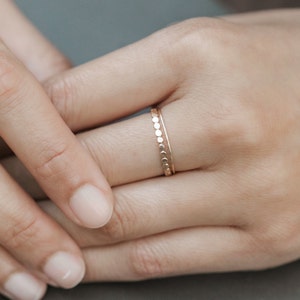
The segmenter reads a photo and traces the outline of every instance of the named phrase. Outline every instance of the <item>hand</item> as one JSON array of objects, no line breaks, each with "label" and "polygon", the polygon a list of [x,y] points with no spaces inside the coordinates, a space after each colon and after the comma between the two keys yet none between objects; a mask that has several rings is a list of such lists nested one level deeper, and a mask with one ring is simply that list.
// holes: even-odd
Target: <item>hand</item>
[{"label": "hand", "polygon": [[[70,219],[82,226],[93,228],[101,226],[107,222],[112,212],[112,197],[110,188],[98,167],[59,116],[42,87],[37,80],[12,53],[3,42],[0,42],[0,135],[33,175],[47,194],[66,214]],[[63,229],[40,209],[36,204],[13,180],[7,173],[4,168],[0,167],[0,284],[2,292],[15,299],[36,299],[42,297],[46,287],[45,282],[67,288],[72,287],[80,282],[84,274],[85,268],[80,249]],[[2,0],[1,4],[0,19],[0,35],[11,48],[17,54],[39,79],[43,80],[66,67],[65,60],[23,17],[11,1]],[[46,72],[42,72],[37,66],[40,61]]]},{"label": "hand", "polygon": [[[300,87],[299,83],[300,55],[300,10],[268,12],[215,19],[200,18],[186,21],[163,30],[137,43],[55,77],[47,83],[48,92],[64,119],[74,131],[107,123],[159,102],[161,106],[173,152],[177,175],[163,178],[153,125],[149,113],[79,134],[78,138],[98,163],[113,188],[116,203],[111,221],[101,229],[90,231],[80,228],[68,221],[56,206],[47,202],[43,204],[45,211],[57,220],[82,247],[87,266],[86,281],[113,280],[137,280],[155,277],[197,273],[269,268],[300,258],[299,178],[300,174]],[[16,160],[11,158],[4,163],[13,175],[20,171],[18,177],[27,182],[28,191],[33,193],[32,186]]]}]

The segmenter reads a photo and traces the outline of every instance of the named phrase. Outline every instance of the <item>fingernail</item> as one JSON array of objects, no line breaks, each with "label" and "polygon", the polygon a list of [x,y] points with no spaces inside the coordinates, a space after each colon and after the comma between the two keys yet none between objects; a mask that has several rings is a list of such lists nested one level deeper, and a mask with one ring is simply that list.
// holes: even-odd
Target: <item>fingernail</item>
[{"label": "fingernail", "polygon": [[23,273],[16,273],[11,275],[5,283],[4,288],[7,293],[15,299],[24,300],[37,300],[42,299],[46,291],[46,285],[35,278],[29,274]]},{"label": "fingernail", "polygon": [[99,189],[89,184],[86,184],[78,189],[73,195],[70,200],[70,206],[77,218],[81,221],[84,226],[91,228],[98,228],[106,224],[110,218],[112,214],[112,208],[109,204],[107,200]]},{"label": "fingernail", "polygon": [[67,289],[72,288],[81,282],[83,278],[85,272],[85,268],[84,264],[82,260],[68,253],[64,252],[58,252],[49,258],[44,267],[44,271],[47,276],[59,286]]}]

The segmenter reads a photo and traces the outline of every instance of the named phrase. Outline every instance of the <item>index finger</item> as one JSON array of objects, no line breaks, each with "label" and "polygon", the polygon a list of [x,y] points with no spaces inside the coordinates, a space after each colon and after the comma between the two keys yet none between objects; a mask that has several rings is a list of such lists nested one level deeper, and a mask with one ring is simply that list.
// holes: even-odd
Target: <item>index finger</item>
[{"label": "index finger", "polygon": [[81,130],[89,127],[93,127],[128,115],[168,98],[177,87],[182,76],[175,67],[174,60],[174,52],[177,46],[169,47],[174,33],[167,28],[142,40],[104,56],[55,76],[45,83],[45,87],[54,105],[70,128],[74,130]]},{"label": "index finger", "polygon": [[39,183],[46,193],[64,212],[69,218],[81,225],[93,228],[99,227],[107,223],[111,216],[113,204],[111,190],[105,178],[88,153],[79,143],[60,117],[46,95],[43,89],[37,81],[2,43],[0,47],[0,135],[20,159]]}]

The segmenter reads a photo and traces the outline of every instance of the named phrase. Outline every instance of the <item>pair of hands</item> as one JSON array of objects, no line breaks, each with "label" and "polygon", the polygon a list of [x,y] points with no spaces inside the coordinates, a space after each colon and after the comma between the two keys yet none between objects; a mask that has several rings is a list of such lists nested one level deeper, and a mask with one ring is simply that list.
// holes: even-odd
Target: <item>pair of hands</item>
[{"label": "pair of hands", "polygon": [[[298,38],[300,31],[299,10],[287,10],[212,19],[203,18],[185,21],[165,29],[137,43],[86,64],[52,77],[43,85],[56,109],[73,132],[86,131],[77,135],[77,142],[55,112],[42,89],[31,76],[22,87],[35,92],[29,95],[22,93],[23,104],[14,97],[3,97],[18,123],[8,114],[2,118],[11,126],[1,127],[1,134],[33,176],[29,174],[14,156],[1,161],[8,171],[33,198],[45,198],[43,191],[57,204],[48,201],[40,203],[44,213],[11,181],[1,180],[1,190],[8,189],[1,214],[7,217],[1,226],[0,241],[4,250],[0,261],[3,292],[10,293],[8,281],[17,273],[30,271],[41,294],[45,287],[42,282],[68,287],[75,285],[83,275],[83,267],[64,270],[61,262],[68,262],[64,255],[56,261],[55,277],[47,275],[47,264],[52,253],[71,253],[78,266],[82,266],[80,253],[68,235],[80,246],[86,267],[85,281],[114,280],[132,280],[191,273],[267,268],[293,260],[300,256],[300,240],[298,232],[300,226],[298,168],[300,143],[299,98],[300,42]],[[178,173],[170,178],[160,177],[162,173],[150,115],[146,114],[114,124],[97,127],[157,103],[161,103]],[[91,183],[104,192],[107,210],[99,208],[99,217],[89,224],[72,217],[67,205],[77,183]],[[61,139],[69,152],[62,155],[54,155]],[[47,165],[38,160],[51,149]],[[99,230],[84,229],[82,225],[94,227],[106,224]],[[113,196],[115,204],[110,221],[109,220]],[[13,127],[19,124],[11,136],[7,128]],[[34,94],[38,105],[28,102]],[[8,90],[13,96],[20,85]],[[15,68],[13,74],[27,71]],[[104,177],[99,173],[93,162],[102,170]],[[80,194],[80,201],[86,201],[84,195]],[[24,111],[19,109],[18,102],[24,106]],[[26,111],[30,113],[31,119],[26,118]],[[112,188],[112,195],[104,178]],[[43,190],[35,184],[36,179]]]}]

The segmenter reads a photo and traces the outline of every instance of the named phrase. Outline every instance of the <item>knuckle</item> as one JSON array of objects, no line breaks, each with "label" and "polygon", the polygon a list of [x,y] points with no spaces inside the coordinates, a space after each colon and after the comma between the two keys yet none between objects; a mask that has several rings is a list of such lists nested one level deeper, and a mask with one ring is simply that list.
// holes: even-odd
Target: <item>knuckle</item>
[{"label": "knuckle", "polygon": [[120,138],[119,135],[116,135],[111,132],[107,132],[107,130],[101,130],[101,127],[96,130],[101,134],[88,134],[78,135],[79,140],[82,146],[87,150],[99,167],[104,175],[107,179],[109,183],[113,183],[113,185],[117,185],[120,177],[120,174],[118,166],[116,163],[118,160],[117,154],[119,153],[115,150],[119,147],[119,142]]},{"label": "knuckle", "polygon": [[205,117],[207,119],[206,126],[207,126],[206,130],[209,141],[213,145],[217,145],[218,149],[225,150],[230,148],[232,154],[237,154],[232,151],[234,149],[239,149],[243,155],[258,149],[264,142],[264,131],[260,126],[257,117],[244,107],[242,103],[238,101],[224,101],[227,103],[214,104],[214,109],[209,111]]},{"label": "knuckle", "polygon": [[71,127],[76,124],[73,120],[75,119],[73,115],[73,90],[71,82],[62,76],[57,79],[48,81],[45,85],[46,91],[51,101],[66,123]]},{"label": "knuckle", "polygon": [[[224,50],[228,48],[231,43],[236,41],[236,31],[233,26],[228,23],[230,22],[215,18],[204,17],[202,18],[193,18],[174,25],[171,28],[173,32],[172,39],[173,37],[173,45],[172,50],[176,58],[177,56],[181,57],[183,62],[190,67],[195,66],[195,62],[202,64],[204,63],[203,56],[206,57],[205,62],[210,58],[214,58],[219,57],[221,53],[224,54]],[[197,63],[197,68],[200,66]]]},{"label": "knuckle", "polygon": [[135,279],[139,280],[148,279],[159,277],[166,275],[167,271],[167,267],[168,261],[166,257],[162,257],[161,252],[155,247],[154,247],[152,243],[145,240],[138,240],[131,243],[130,256],[129,260],[130,260],[131,271]]},{"label": "knuckle", "polygon": [[286,199],[292,199],[293,195],[292,196],[293,183],[291,180],[291,174],[284,160],[280,157],[275,160],[273,156],[272,159],[266,159],[266,161],[260,161],[254,171],[258,176],[253,183],[254,184],[253,189],[254,192],[261,197],[263,204],[271,209],[278,207],[278,204],[286,201]]},{"label": "knuckle", "polygon": [[[187,20],[172,25],[159,31],[152,35],[153,40],[152,44],[160,45],[159,49],[159,53],[162,57],[164,62],[166,62],[175,72],[178,68],[181,72],[177,74],[178,76],[188,67],[187,71],[196,64],[198,68],[200,66],[196,63],[203,63],[203,60],[199,59],[201,56],[198,51],[203,48],[203,42],[206,43],[206,39],[202,39],[202,32],[214,27],[212,24],[218,23],[218,19],[208,18],[195,18]],[[160,51],[163,46],[164,51]],[[172,43],[172,47],[168,46]]]},{"label": "knuckle", "polygon": [[123,193],[115,191],[114,196],[115,194],[116,201],[114,209],[114,212],[110,221],[107,225],[102,228],[101,232],[106,238],[110,243],[118,242],[123,241],[129,238],[134,232],[136,218],[133,212],[129,209],[129,205],[126,206],[126,203],[131,203],[127,200],[127,196]]},{"label": "knuckle", "polygon": [[210,112],[209,115],[208,129],[208,134],[212,143],[222,145],[223,147],[228,144],[232,145],[234,141],[240,140],[240,139],[244,134],[244,123],[241,119],[238,113],[234,112],[235,108],[225,105],[221,104],[215,110]]},{"label": "knuckle", "polygon": [[210,121],[208,125],[208,133],[210,138],[212,142],[220,145],[228,143],[228,140],[232,140],[230,139],[239,132],[236,131],[240,130],[240,126],[236,126],[238,122],[235,114],[231,111],[229,107],[224,105],[219,105],[216,109],[209,114]]},{"label": "knuckle", "polygon": [[176,40],[179,46],[184,46],[182,47],[188,46],[188,50],[192,44],[190,43],[197,37],[201,37],[202,32],[206,32],[213,33],[215,29],[220,27],[220,21],[217,19],[208,17],[204,17],[202,18],[193,18],[185,20],[170,27],[171,30],[172,28],[173,33],[176,37]]},{"label": "knuckle", "polygon": [[43,157],[39,157],[37,165],[34,168],[34,172],[36,176],[40,179],[50,179],[54,176],[58,175],[58,173],[68,169],[68,163],[67,156],[68,146],[64,143],[49,146],[49,145],[46,141],[46,145],[41,152]]},{"label": "knuckle", "polygon": [[71,62],[63,55],[57,51],[52,48],[50,48],[42,52],[43,58],[44,63],[45,61],[45,67],[43,67],[42,71],[40,68],[35,70],[32,70],[41,82],[45,82],[45,85],[47,85],[47,80],[51,77],[53,81],[54,80],[53,76],[62,72],[70,68],[71,66]]},{"label": "knuckle", "polygon": [[7,231],[6,236],[4,243],[5,247],[16,250],[21,248],[25,245],[31,244],[35,240],[39,233],[41,228],[37,218],[33,216],[31,216],[26,219],[22,218],[14,220],[14,226],[13,226]]},{"label": "knuckle", "polygon": [[71,63],[69,59],[63,55],[59,53],[55,53],[53,56],[53,53],[49,53],[49,55],[51,58],[49,60],[50,63],[49,64],[52,70],[58,72],[56,73],[61,72],[70,68],[71,67]]},{"label": "knuckle", "polygon": [[107,241],[111,243],[114,242],[118,242],[124,240],[125,233],[124,232],[125,223],[126,223],[125,218],[118,213],[115,207],[115,210],[111,219],[108,224],[103,227],[102,226],[101,235],[105,236]]},{"label": "knuckle", "polygon": [[12,95],[13,95],[17,92],[20,85],[21,79],[20,73],[16,71],[16,65],[11,55],[4,49],[0,49],[0,102],[1,108],[3,107],[4,108],[8,106],[12,99],[11,100]]},{"label": "knuckle", "polygon": [[267,266],[275,266],[292,260],[297,258],[297,256],[300,240],[299,242],[298,233],[295,224],[287,224],[286,220],[283,220],[277,224],[274,224],[268,228],[264,230],[264,232],[258,235],[256,239],[256,243],[258,251],[262,257],[265,257],[267,262]]}]

